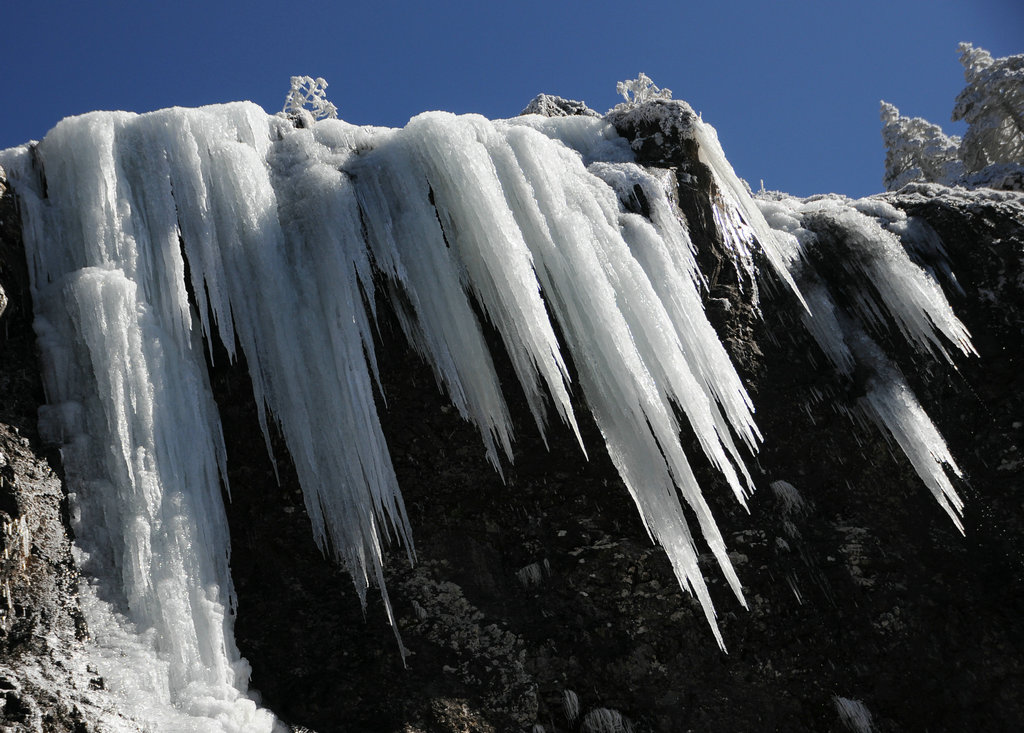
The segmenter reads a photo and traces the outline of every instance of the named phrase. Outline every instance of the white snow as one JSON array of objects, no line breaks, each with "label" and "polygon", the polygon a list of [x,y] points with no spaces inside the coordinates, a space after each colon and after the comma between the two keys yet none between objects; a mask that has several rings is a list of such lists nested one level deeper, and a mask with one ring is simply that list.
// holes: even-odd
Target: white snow
[{"label": "white snow", "polygon": [[634,162],[634,155],[628,142],[618,135],[613,125],[606,118],[583,116],[557,117],[547,117],[530,114],[496,122],[499,127],[512,126],[529,127],[565,145],[578,153],[586,165],[596,162]]}]

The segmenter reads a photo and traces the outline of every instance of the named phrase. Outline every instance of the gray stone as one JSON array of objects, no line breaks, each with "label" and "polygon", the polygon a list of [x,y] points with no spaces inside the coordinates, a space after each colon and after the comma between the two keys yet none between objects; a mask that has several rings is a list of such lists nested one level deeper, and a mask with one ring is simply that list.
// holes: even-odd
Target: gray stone
[{"label": "gray stone", "polygon": [[583,101],[571,100],[556,96],[541,93],[537,95],[522,111],[520,115],[536,114],[548,117],[581,116],[600,117],[599,113],[591,109]]}]

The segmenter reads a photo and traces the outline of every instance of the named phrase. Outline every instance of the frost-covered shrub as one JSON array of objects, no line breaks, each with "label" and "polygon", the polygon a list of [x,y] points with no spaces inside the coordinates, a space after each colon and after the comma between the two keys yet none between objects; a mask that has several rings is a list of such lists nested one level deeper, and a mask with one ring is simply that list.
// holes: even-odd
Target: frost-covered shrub
[{"label": "frost-covered shrub", "polygon": [[963,120],[969,125],[960,148],[960,155],[968,172],[974,172],[994,163],[1024,163],[1024,53],[993,60],[990,53],[969,43],[960,43],[959,51],[967,85],[957,98],[952,116],[953,121]]},{"label": "frost-covered shrub", "polygon": [[[1017,187],[1024,176],[1024,53],[994,60],[989,52],[962,42],[958,47],[967,84],[956,100],[951,120],[967,122],[968,128],[962,140],[954,136],[946,136],[939,127],[920,118],[901,117],[895,106],[882,102],[883,137],[887,152],[884,182],[888,190],[895,190],[911,182],[941,183],[945,185]],[[988,175],[988,168],[999,165],[998,174]]]},{"label": "frost-covered shrub", "polygon": [[657,99],[672,99],[672,93],[670,89],[661,89],[642,71],[636,79],[617,82],[616,92],[624,97],[626,103],[618,105],[615,109],[635,107]]},{"label": "frost-covered shrub", "polygon": [[960,137],[945,135],[939,126],[918,117],[903,117],[894,105],[881,101],[882,134],[886,149],[884,184],[887,190],[897,190],[907,184],[915,181],[936,182],[951,186],[963,173],[963,165],[959,158]]},{"label": "frost-covered shrub", "polygon": [[327,100],[325,92],[328,84],[322,77],[313,78],[308,76],[292,76],[291,81],[291,87],[286,98],[282,113],[290,117],[297,117],[307,123],[322,119],[337,119],[337,107]]}]

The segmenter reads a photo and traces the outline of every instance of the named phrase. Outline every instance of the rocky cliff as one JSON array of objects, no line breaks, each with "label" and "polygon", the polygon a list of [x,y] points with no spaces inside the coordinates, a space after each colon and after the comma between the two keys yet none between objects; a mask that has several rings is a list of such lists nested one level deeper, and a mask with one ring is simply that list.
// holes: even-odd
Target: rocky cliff
[{"label": "rocky cliff", "polygon": [[[965,537],[937,507],[904,455],[875,428],[848,416],[865,389],[857,374],[839,377],[800,324],[801,304],[769,277],[753,279],[733,258],[710,206],[718,192],[692,137],[666,138],[658,124],[632,116],[617,123],[644,165],[673,171],[677,201],[708,279],[705,308],[752,395],[763,436],[749,513],[738,507],[712,466],[695,464],[742,581],[750,610],[741,609],[722,581],[708,574],[728,654],[719,650],[696,601],[680,589],[662,549],[652,544],[608,456],[595,449],[585,460],[569,430],[553,428],[544,447],[524,401],[510,401],[518,437],[513,463],[500,478],[483,456],[476,430],[462,421],[438,391],[432,372],[407,345],[385,299],[381,298],[378,354],[386,403],[378,406],[416,538],[417,562],[411,567],[400,547],[388,559],[386,573],[404,654],[376,599],[363,611],[347,576],[317,550],[283,441],[275,444],[278,475],[265,454],[245,365],[214,358],[212,381],[226,435],[232,496],[228,505],[237,600],[236,636],[263,704],[294,726],[320,731],[545,731],[1010,730],[1024,717],[1024,658],[1020,486],[1024,429],[1024,197],[1019,193],[914,185],[879,198],[932,226],[948,253],[913,252],[923,266],[956,274],[943,284],[981,356],[929,362],[883,331],[878,335],[939,427],[964,472]],[[15,204],[3,190],[0,281],[8,303],[0,319],[0,509],[3,513],[4,614],[0,642],[0,720],[13,730],[95,730],[104,681],[76,664],[76,648],[89,635],[79,615],[58,456],[39,442],[33,416],[41,399]],[[601,446],[596,427],[578,410],[586,446]],[[516,384],[509,362],[498,363],[503,383]],[[548,115],[583,110],[549,104]],[[644,215],[646,203],[638,194],[630,204]],[[502,353],[500,338],[491,332],[492,352]],[[824,254],[818,267],[839,268]]]}]

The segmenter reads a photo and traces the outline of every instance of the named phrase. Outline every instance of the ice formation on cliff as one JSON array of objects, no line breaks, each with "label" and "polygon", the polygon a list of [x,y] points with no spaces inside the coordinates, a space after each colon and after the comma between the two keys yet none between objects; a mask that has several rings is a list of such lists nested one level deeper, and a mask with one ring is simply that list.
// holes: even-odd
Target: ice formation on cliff
[{"label": "ice formation on cliff", "polygon": [[[962,503],[946,472],[960,477],[960,471],[945,442],[913,394],[901,372],[869,333],[884,333],[892,322],[907,341],[923,353],[951,360],[948,343],[964,354],[975,354],[968,331],[952,311],[934,277],[910,259],[908,248],[941,255],[941,243],[926,225],[879,199],[851,200],[838,196],[817,196],[804,200],[782,195],[757,201],[769,223],[790,241],[789,267],[810,308],[802,317],[807,328],[839,373],[862,381],[857,407],[896,441],[930,491],[962,532]],[[823,276],[814,265],[825,251],[829,262],[840,265],[843,280]],[[839,304],[840,289],[846,304]]]},{"label": "ice formation on cliff", "polygon": [[[604,118],[585,116],[492,121],[427,112],[400,129],[358,127],[330,118],[297,129],[287,118],[242,103],[146,114],[94,113],[62,121],[41,143],[0,153],[22,205],[49,405],[41,418],[50,435],[62,441],[81,563],[92,579],[84,593],[103,673],[131,699],[130,711],[142,722],[171,714],[193,716],[181,729],[271,730],[274,719],[245,698],[247,668],[233,643],[229,540],[220,492],[226,482],[223,438],[207,377],[203,339],[219,338],[233,359],[238,343],[250,371],[264,435],[275,421],[295,462],[316,541],[346,565],[362,598],[373,578],[382,590],[382,539],[398,538],[413,556],[410,529],[373,400],[379,384],[373,338],[375,290],[385,287],[405,333],[462,416],[478,427],[486,454],[498,469],[510,458],[515,435],[477,311],[486,316],[501,338],[539,430],[547,431],[550,408],[579,437],[571,394],[582,395],[651,534],[666,549],[681,585],[695,594],[720,645],[721,639],[681,496],[740,602],[741,586],[679,438],[682,415],[741,503],[754,488],[743,459],[760,442],[750,399],[701,306],[702,282],[685,224],[669,200],[671,180],[635,165],[630,147]],[[799,212],[783,201],[761,213],[727,163],[711,127],[699,121],[692,130],[718,187],[717,223],[738,261],[752,273],[758,247],[784,283],[800,279],[812,331],[841,372],[874,358],[870,346],[860,346],[821,283],[801,275]],[[877,327],[879,308],[886,307],[912,342],[945,353],[936,330],[965,351],[969,338],[925,274],[907,268],[889,231],[831,209],[821,215],[862,237],[849,246],[864,255],[849,265],[880,289],[858,301],[857,313]],[[866,404],[893,433],[948,511],[960,508],[939,463],[954,466],[940,439],[900,381],[879,364]],[[630,212],[622,202],[638,186],[650,204],[649,219]]]}]

